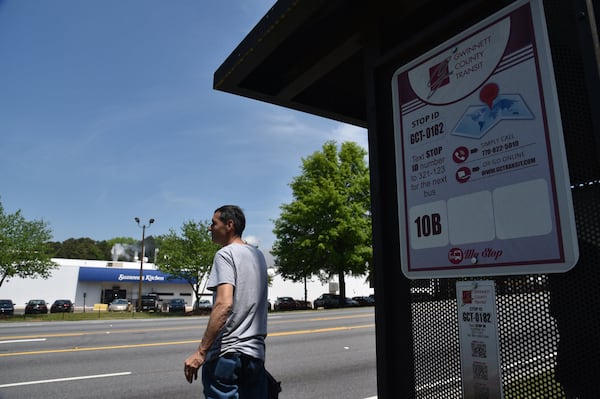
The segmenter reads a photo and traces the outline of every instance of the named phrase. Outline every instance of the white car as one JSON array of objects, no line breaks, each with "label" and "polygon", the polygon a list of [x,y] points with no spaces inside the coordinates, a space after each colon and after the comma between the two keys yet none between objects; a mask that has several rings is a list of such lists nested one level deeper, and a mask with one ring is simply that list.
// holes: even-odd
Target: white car
[{"label": "white car", "polygon": [[199,309],[208,310],[212,310],[212,304],[209,300],[205,299],[202,300],[199,300],[196,305],[198,310]]},{"label": "white car", "polygon": [[127,299],[115,299],[109,304],[108,309],[110,311],[128,311],[130,306],[130,304]]}]

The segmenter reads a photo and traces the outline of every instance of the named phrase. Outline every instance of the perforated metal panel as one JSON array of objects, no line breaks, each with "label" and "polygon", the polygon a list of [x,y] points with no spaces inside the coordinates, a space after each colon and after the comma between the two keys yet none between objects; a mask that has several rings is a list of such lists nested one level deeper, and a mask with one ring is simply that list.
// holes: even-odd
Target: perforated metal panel
[{"label": "perforated metal panel", "polygon": [[[477,278],[495,281],[502,384],[505,398],[600,398],[600,280],[600,158],[597,126],[593,126],[593,113],[600,113],[600,104],[592,105],[586,93],[590,88],[584,72],[585,58],[576,35],[578,20],[582,18],[580,4],[585,2],[554,0],[544,2],[546,11],[565,136],[580,251],[579,261],[571,271],[559,274]],[[460,353],[457,306],[455,291],[456,279],[410,281],[412,304],[414,363],[417,398],[440,399],[462,398]],[[486,399],[485,393],[477,398]]]}]

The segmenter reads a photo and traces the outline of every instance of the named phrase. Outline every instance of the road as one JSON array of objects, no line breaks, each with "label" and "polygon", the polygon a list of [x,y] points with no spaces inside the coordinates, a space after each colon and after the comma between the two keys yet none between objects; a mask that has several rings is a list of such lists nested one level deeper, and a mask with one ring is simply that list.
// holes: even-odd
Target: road
[{"label": "road", "polygon": [[[140,319],[106,321],[5,323],[0,324],[0,399],[129,398],[174,398],[181,399],[202,397],[200,380],[188,385],[183,376],[183,360],[196,348],[208,319],[204,316],[161,319]],[[271,313],[269,317],[269,334],[267,340],[267,368],[277,379],[282,380],[282,399],[331,398],[362,399],[376,397],[376,359],[374,313],[373,308]]]}]

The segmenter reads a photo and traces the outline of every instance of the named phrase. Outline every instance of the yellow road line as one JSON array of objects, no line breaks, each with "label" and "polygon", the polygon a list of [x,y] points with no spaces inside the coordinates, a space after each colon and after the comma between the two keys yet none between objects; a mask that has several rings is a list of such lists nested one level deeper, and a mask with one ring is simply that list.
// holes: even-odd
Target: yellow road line
[{"label": "yellow road line", "polygon": [[162,331],[179,331],[187,329],[197,329],[199,326],[192,326],[188,327],[170,327],[146,329],[136,329],[114,330],[108,328],[102,331],[82,332],[64,333],[44,334],[42,333],[34,335],[6,336],[0,336],[0,341],[15,339],[24,339],[56,337],[70,337],[94,335],[106,335],[107,333],[114,334],[119,334],[128,333],[126,334],[151,332]]},{"label": "yellow road line", "polygon": [[294,335],[308,334],[317,333],[339,331],[347,330],[360,329],[374,327],[376,324],[368,324],[366,325],[352,326],[334,327],[318,329],[302,330],[297,331],[281,332],[268,334],[268,337],[274,337]]},{"label": "yellow road line", "polygon": [[[20,356],[29,355],[49,354],[54,353],[68,353],[90,351],[122,349],[165,346],[189,344],[199,344],[200,341],[194,340],[188,340],[184,341],[162,342],[153,343],[109,346],[89,347],[79,347],[64,349],[56,349],[20,352],[8,353],[0,354],[0,357]],[[375,326],[374,324],[365,324],[367,325],[354,326],[336,327],[317,329],[282,332],[268,334],[268,337],[276,337],[294,335],[320,333],[338,331],[371,328]]]},{"label": "yellow road line", "polygon": [[[198,329],[198,325],[193,326],[177,327],[161,327],[146,329],[135,329],[113,330],[111,326],[104,330],[100,331],[63,333],[43,334],[43,333],[32,335],[20,335],[6,336],[0,335],[0,341],[8,340],[40,338],[59,337],[72,337],[94,335],[104,335],[108,333],[113,334],[121,334],[142,333],[164,331],[176,331]],[[374,314],[360,314],[358,315],[334,316],[326,317],[326,316],[307,319],[289,320],[291,319],[281,320],[269,320],[268,324],[273,324],[294,323],[312,321],[320,321],[337,320],[363,318],[368,317],[372,318]]]},{"label": "yellow road line", "polygon": [[107,346],[95,347],[79,347],[64,349],[58,349],[44,350],[21,352],[8,353],[4,354],[0,354],[0,357],[5,357],[25,355],[33,355],[55,353],[66,353],[79,352],[90,351],[109,350],[116,349],[137,348],[144,347],[163,346],[184,344],[195,343],[199,343],[199,341],[177,341],[175,342],[151,343],[146,344],[124,345]]}]

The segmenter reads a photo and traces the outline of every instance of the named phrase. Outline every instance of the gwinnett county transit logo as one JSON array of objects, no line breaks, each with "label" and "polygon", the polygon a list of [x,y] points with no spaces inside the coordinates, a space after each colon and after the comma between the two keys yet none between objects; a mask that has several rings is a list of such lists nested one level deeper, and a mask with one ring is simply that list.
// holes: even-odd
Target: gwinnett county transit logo
[{"label": "gwinnett county transit logo", "polygon": [[[430,89],[429,95],[427,97],[429,100],[435,93],[438,89],[450,83],[450,77],[452,73],[449,68],[449,64],[452,58],[452,55],[450,55],[441,62],[429,68],[429,80],[427,84]],[[452,54],[456,53],[457,49],[456,47],[452,52]]]},{"label": "gwinnett county transit logo", "polygon": [[427,98],[430,98],[435,92],[439,88],[450,83],[450,74],[448,66],[449,62],[449,58],[444,60],[444,61],[429,68],[429,79],[428,86],[431,90]]},{"label": "gwinnett county transit logo", "polygon": [[470,290],[466,290],[462,292],[462,305],[471,304],[472,302],[472,291]]}]

